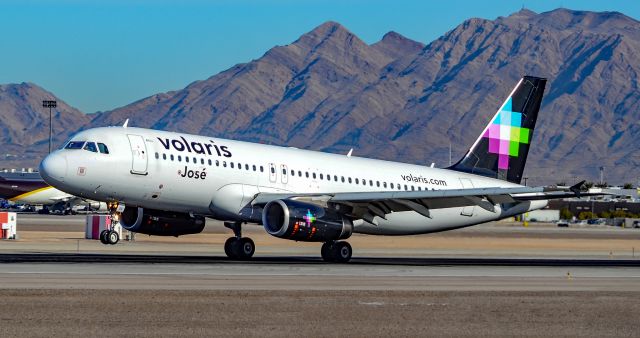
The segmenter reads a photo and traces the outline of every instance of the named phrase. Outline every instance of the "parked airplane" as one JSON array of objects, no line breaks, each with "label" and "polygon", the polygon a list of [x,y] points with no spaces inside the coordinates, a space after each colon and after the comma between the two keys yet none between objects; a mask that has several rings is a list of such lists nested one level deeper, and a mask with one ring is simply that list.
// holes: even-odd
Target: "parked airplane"
[{"label": "parked airplane", "polygon": [[545,86],[546,79],[527,76],[522,78],[463,158],[451,167],[443,169],[349,156],[139,128],[111,127],[90,129],[77,134],[61,149],[45,157],[40,167],[43,178],[51,185],[76,196],[121,204],[114,211],[124,229],[150,235],[173,236],[198,233],[203,230],[205,217],[221,220],[236,234],[225,242],[225,251],[230,258],[246,259],[253,255],[255,248],[252,239],[241,237],[241,224],[260,223],[269,234],[283,239],[323,243],[321,253],[325,261],[346,262],[351,258],[352,248],[345,240],[355,233],[382,235],[408,235],[445,231],[509,217],[545,207],[548,199],[578,195],[580,190],[552,190],[541,187],[527,187],[520,184]]},{"label": "parked airplane", "polygon": [[106,211],[106,204],[95,201],[87,201],[59,190],[51,186],[44,181],[38,172],[29,172],[22,171],[18,172],[0,172],[0,198],[16,203],[34,206],[41,205],[48,210],[60,211],[60,213],[71,213],[75,205],[81,204],[89,206],[95,210],[99,210]]}]

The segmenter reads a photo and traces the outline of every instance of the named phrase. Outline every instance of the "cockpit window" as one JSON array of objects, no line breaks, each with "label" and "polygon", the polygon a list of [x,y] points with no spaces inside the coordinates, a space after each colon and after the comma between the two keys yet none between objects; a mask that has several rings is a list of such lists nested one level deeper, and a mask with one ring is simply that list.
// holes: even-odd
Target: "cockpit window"
[{"label": "cockpit window", "polygon": [[97,143],[100,153],[106,154],[110,154],[109,153],[108,147],[105,144],[101,143]]},{"label": "cockpit window", "polygon": [[96,146],[94,142],[87,142],[84,147],[83,149],[86,150],[93,152],[97,152],[98,151]]},{"label": "cockpit window", "polygon": [[84,144],[85,144],[85,141],[71,141],[66,145],[65,149],[82,149]]}]

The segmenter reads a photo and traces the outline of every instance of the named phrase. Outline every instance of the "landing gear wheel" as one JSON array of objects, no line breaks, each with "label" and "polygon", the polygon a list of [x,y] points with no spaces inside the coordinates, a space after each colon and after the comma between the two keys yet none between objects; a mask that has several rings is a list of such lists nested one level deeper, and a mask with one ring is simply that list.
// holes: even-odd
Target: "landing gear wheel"
[{"label": "landing gear wheel", "polygon": [[352,255],[352,248],[348,242],[327,242],[322,245],[321,252],[322,257],[324,261],[329,262],[346,263],[351,259]]},{"label": "landing gear wheel", "polygon": [[324,261],[327,262],[333,262],[332,247],[333,246],[335,242],[327,242],[323,244],[321,248],[321,255]]},{"label": "landing gear wheel", "polygon": [[108,230],[104,230],[100,232],[100,234],[99,238],[101,243],[107,245],[105,244],[109,244],[107,240],[107,236]]},{"label": "landing gear wheel", "polygon": [[225,253],[229,258],[234,259],[239,259],[243,260],[251,258],[255,252],[255,245],[253,241],[249,238],[243,238],[231,237],[226,240],[224,247]]},{"label": "landing gear wheel", "polygon": [[349,261],[351,259],[352,255],[352,248],[348,242],[337,242],[332,248],[334,261],[340,263],[345,263]]},{"label": "landing gear wheel", "polygon": [[253,241],[249,238],[241,238],[239,242],[240,244],[240,258],[243,259],[248,259],[252,257],[255,252],[255,245]]},{"label": "landing gear wheel", "polygon": [[119,241],[119,235],[116,231],[110,230],[107,235],[106,237],[108,244],[114,245],[118,243]]},{"label": "landing gear wheel", "polygon": [[225,241],[224,248],[225,253],[229,258],[233,259],[237,258],[235,255],[233,248],[234,243],[238,240],[237,239],[236,237],[230,237]]}]

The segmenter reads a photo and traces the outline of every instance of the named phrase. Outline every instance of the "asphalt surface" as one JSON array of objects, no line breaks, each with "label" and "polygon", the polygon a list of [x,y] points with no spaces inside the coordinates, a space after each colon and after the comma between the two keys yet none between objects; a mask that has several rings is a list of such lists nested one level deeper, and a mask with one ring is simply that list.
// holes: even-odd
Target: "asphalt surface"
[{"label": "asphalt surface", "polygon": [[221,245],[230,232],[215,221],[208,224],[204,234],[177,238],[140,238],[137,242],[108,246],[84,238],[84,216],[19,215],[19,230],[22,240],[0,242],[0,337],[39,336],[247,336],[251,337],[418,336],[640,336],[640,259],[632,250],[640,245],[640,230],[609,228],[576,228],[562,229],[541,225],[530,227],[493,224],[422,236],[392,237],[355,236],[350,239],[357,253],[349,264],[330,264],[320,261],[315,245],[285,241],[268,236],[258,227],[246,228],[258,245],[256,256],[250,261],[232,261],[222,255]]},{"label": "asphalt surface", "polygon": [[[523,238],[541,238],[564,239],[589,238],[604,239],[632,239],[640,241],[640,229],[625,229],[606,226],[577,225],[572,223],[569,228],[559,228],[552,224],[539,224],[533,223],[527,228],[518,223],[488,223],[445,232],[413,236],[414,237],[426,236],[431,237],[475,237],[508,238],[518,237]],[[18,215],[20,231],[37,231],[70,232],[85,231],[86,215],[43,215],[32,213],[24,213]],[[229,234],[232,232],[223,226],[221,222],[206,218],[206,226],[202,234]],[[265,233],[260,226],[248,225],[243,228],[250,232]]]}]

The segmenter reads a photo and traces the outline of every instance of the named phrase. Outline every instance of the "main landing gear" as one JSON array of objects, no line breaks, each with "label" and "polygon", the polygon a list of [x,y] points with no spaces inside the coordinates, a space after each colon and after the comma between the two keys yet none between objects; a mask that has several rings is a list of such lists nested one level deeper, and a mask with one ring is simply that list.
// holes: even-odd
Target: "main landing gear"
[{"label": "main landing gear", "polygon": [[352,255],[352,249],[351,245],[347,242],[343,241],[331,241],[323,244],[321,250],[321,254],[324,261],[329,262],[346,263],[351,259]]},{"label": "main landing gear", "polygon": [[253,255],[255,251],[255,244],[251,239],[247,237],[243,238],[241,235],[241,222],[224,222],[224,226],[234,231],[234,236],[227,239],[224,246],[225,253],[229,258],[243,260],[250,259]]}]

